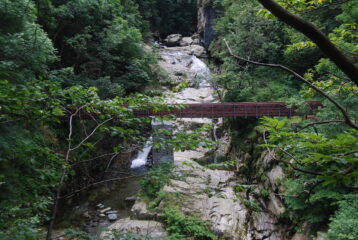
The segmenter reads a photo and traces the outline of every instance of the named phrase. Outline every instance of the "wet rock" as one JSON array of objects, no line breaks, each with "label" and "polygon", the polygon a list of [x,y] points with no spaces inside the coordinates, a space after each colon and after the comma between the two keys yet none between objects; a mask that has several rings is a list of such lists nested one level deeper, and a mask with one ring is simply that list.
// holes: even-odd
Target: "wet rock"
[{"label": "wet rock", "polygon": [[121,219],[117,221],[108,227],[108,230],[100,235],[100,239],[111,239],[112,234],[110,231],[114,230],[123,233],[128,233],[132,234],[141,235],[143,236],[143,239],[152,238],[160,239],[168,236],[163,226],[160,222],[152,221],[148,221],[132,220],[128,218],[124,219]]},{"label": "wet rock", "polygon": [[180,41],[182,40],[182,35],[180,34],[172,34],[168,36],[167,37],[164,41],[167,46],[169,47],[178,46],[180,45]]},{"label": "wet rock", "polygon": [[107,217],[109,221],[116,221],[118,219],[118,215],[115,213],[110,213],[112,214],[108,214]]}]

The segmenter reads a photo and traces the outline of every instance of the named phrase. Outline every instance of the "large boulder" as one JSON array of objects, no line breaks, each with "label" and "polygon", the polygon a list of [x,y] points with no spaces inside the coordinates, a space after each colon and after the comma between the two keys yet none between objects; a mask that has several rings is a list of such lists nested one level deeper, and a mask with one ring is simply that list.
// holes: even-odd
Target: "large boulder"
[{"label": "large boulder", "polygon": [[180,46],[189,46],[193,44],[193,39],[190,37],[183,37],[180,42]]},{"label": "large boulder", "polygon": [[167,37],[164,41],[167,46],[170,47],[176,46],[180,46],[180,42],[182,39],[183,38],[181,34],[172,34],[168,36]]}]

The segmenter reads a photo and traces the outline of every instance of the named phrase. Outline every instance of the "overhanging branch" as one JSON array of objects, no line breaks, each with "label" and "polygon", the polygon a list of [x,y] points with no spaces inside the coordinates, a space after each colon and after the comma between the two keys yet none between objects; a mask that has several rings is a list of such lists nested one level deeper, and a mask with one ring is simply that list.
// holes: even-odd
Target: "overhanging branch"
[{"label": "overhanging branch", "polygon": [[316,26],[300,17],[290,12],[277,3],[273,0],[258,0],[265,8],[269,10],[272,14],[285,23],[303,34],[315,43],[321,50],[332,62],[336,64],[338,68],[346,74],[351,80],[354,83],[358,86],[358,68],[336,47],[323,32],[319,30]]},{"label": "overhanging branch", "polygon": [[342,105],[339,103],[334,99],[319,88],[309,81],[296,72],[283,65],[279,64],[264,63],[250,60],[239,56],[234,54],[226,39],[224,39],[224,41],[228,50],[230,55],[235,58],[242,61],[252,64],[262,66],[278,68],[283,70],[293,75],[299,80],[307,85],[314,90],[327,99],[339,109],[343,116],[345,120],[345,123],[351,127],[358,130],[358,125],[357,125],[350,119],[349,115]]}]

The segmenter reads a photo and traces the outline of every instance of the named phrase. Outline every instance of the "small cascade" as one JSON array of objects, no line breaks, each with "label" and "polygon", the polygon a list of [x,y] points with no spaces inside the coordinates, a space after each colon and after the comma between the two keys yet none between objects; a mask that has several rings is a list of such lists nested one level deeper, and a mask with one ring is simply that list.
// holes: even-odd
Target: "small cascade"
[{"label": "small cascade", "polygon": [[193,76],[194,80],[199,83],[199,88],[210,88],[211,86],[208,80],[210,79],[211,74],[210,70],[206,64],[201,60],[195,56],[192,56],[192,64],[190,68],[191,72],[195,73],[195,76]]},{"label": "small cascade", "polygon": [[139,152],[138,153],[137,157],[132,161],[131,166],[132,169],[139,168],[145,166],[148,160],[148,157],[151,151],[152,147],[152,138],[151,136],[145,144],[142,150]]}]

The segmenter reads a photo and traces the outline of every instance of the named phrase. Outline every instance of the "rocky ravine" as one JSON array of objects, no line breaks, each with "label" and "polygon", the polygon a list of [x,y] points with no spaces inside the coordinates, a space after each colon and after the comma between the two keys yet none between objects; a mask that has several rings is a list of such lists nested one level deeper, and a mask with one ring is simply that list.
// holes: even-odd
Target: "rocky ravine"
[{"label": "rocky ravine", "polygon": [[[183,212],[190,214],[194,212],[210,223],[212,231],[221,238],[236,240],[261,240],[266,239],[270,240],[287,239],[286,234],[283,227],[279,225],[279,219],[284,210],[281,200],[274,194],[280,186],[279,181],[283,176],[282,169],[273,163],[273,158],[269,152],[264,152],[256,162],[266,174],[266,180],[255,184],[254,190],[235,191],[237,185],[243,184],[247,179],[236,172],[219,170],[211,170],[200,165],[195,161],[204,158],[209,152],[205,149],[199,149],[195,151],[175,152],[174,159],[176,167],[175,171],[179,175],[185,176],[184,180],[171,180],[169,184],[161,190],[169,194],[179,194]],[[188,81],[188,88],[175,93],[168,93],[168,102],[175,103],[216,102],[213,89],[209,85],[210,72],[206,65],[196,56],[191,48],[195,45],[165,48],[159,51],[161,58],[160,65],[177,83]],[[148,210],[147,203],[142,199],[138,198],[132,209],[130,218],[122,219],[111,225],[108,229],[114,229],[126,233],[140,234],[162,239],[168,236],[161,221],[160,213]],[[180,119],[179,123],[189,125],[196,125],[206,123],[213,124],[211,119]],[[238,166],[247,163],[246,155],[237,150],[237,154],[231,152],[230,157],[236,160]],[[226,135],[221,140],[220,150],[228,156],[230,141]],[[264,198],[257,196],[262,189],[269,190],[271,196]],[[259,211],[254,211],[249,203],[253,201],[257,202],[263,210]],[[164,207],[165,202],[159,203],[159,208]],[[110,233],[102,233],[102,238]],[[182,40],[175,39],[179,42]]]}]

